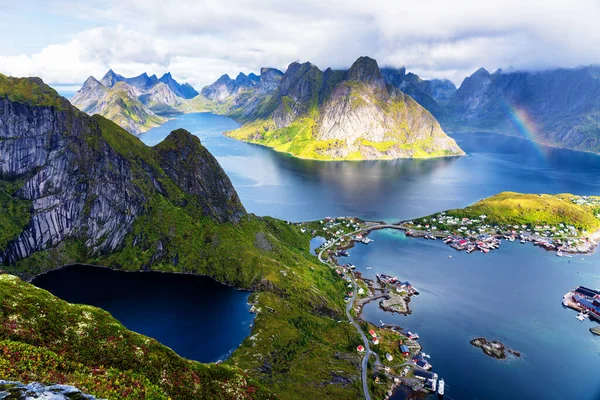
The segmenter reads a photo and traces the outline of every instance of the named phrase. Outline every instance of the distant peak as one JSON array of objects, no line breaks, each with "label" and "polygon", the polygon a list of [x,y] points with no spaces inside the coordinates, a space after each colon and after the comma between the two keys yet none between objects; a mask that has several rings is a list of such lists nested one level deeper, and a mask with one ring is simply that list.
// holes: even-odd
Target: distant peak
[{"label": "distant peak", "polygon": [[491,74],[484,68],[482,67],[478,69],[472,76],[488,76]]},{"label": "distant peak", "polygon": [[366,56],[362,56],[357,59],[352,65],[348,71],[348,79],[361,82],[366,82],[382,84],[384,82],[383,77],[380,70],[376,60],[372,58]]},{"label": "distant peak", "polygon": [[85,81],[83,84],[82,88],[85,87],[91,87],[102,86],[102,83],[98,81],[95,77],[91,76],[89,76]]}]

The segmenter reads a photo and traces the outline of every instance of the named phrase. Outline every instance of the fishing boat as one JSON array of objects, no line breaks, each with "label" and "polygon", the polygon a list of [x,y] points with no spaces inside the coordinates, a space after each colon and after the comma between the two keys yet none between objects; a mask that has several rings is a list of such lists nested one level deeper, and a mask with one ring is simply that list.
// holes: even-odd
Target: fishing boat
[{"label": "fishing boat", "polygon": [[444,379],[440,379],[438,383],[438,394],[439,396],[443,396],[445,391],[445,383]]},{"label": "fishing boat", "polygon": [[587,317],[589,316],[583,313],[584,312],[579,312],[579,314],[575,317],[580,321],[584,321],[586,317]]},{"label": "fishing boat", "polygon": [[417,333],[413,333],[409,331],[408,333],[407,331],[407,337],[410,339],[415,340],[419,339],[419,335]]}]

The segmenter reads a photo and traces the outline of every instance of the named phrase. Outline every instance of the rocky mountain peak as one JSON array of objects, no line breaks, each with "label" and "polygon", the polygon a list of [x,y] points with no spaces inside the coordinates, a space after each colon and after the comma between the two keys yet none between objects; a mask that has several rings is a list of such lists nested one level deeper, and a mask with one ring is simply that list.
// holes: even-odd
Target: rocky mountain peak
[{"label": "rocky mountain peak", "polygon": [[383,77],[376,60],[366,56],[361,56],[352,65],[348,71],[347,79],[349,80],[366,83],[373,84],[377,86],[384,86],[385,84]]},{"label": "rocky mountain peak", "polygon": [[202,208],[205,214],[220,222],[238,222],[245,212],[240,200],[231,182],[217,161],[201,143],[199,138],[193,135],[184,129],[178,129],[173,131],[160,143],[153,149],[158,153],[160,165],[168,176],[184,191],[195,196],[196,200]]},{"label": "rocky mountain peak", "polygon": [[89,76],[83,84],[81,89],[79,90],[89,90],[94,89],[100,86],[103,86],[102,83],[92,76]]},{"label": "rocky mountain peak", "polygon": [[109,70],[103,77],[100,82],[105,86],[109,87],[113,87],[117,82],[123,79],[125,79],[120,75],[116,74],[112,69],[109,69]]}]

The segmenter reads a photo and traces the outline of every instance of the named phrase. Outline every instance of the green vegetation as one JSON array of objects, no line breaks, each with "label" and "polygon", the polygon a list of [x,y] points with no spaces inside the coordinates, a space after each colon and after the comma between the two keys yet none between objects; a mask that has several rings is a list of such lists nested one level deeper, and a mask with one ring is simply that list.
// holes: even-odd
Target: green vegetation
[{"label": "green vegetation", "polygon": [[569,194],[550,195],[546,194],[524,194],[512,192],[502,192],[462,209],[450,210],[446,214],[455,217],[477,219],[482,215],[486,215],[485,222],[489,224],[500,225],[519,225],[523,224],[531,226],[542,225],[556,225],[560,224],[571,225],[581,230],[594,231],[600,228],[600,220],[597,216],[600,211],[599,197],[590,197],[591,201],[587,204],[577,204],[577,199],[583,199],[582,197]]},{"label": "green vegetation", "polygon": [[[283,399],[329,398],[356,398],[360,392],[358,358],[354,350],[361,340],[352,327],[343,321],[345,286],[333,270],[317,261],[309,252],[310,234],[301,232],[298,226],[275,219],[244,215],[238,223],[218,223],[205,215],[196,197],[182,190],[162,169],[159,160],[160,151],[178,145],[176,140],[151,148],[115,124],[98,115],[91,118],[81,115],[91,124],[83,145],[88,144],[85,157],[95,157],[107,146],[126,159],[131,177],[144,201],[144,212],[137,217],[131,231],[120,248],[112,253],[95,253],[85,245],[86,236],[72,237],[5,268],[8,272],[26,279],[38,274],[67,264],[84,263],[129,270],[147,269],[201,274],[240,288],[255,290],[252,299],[258,312],[252,332],[226,363],[232,366],[238,366]],[[113,325],[109,315],[99,310],[70,307],[42,291],[4,277],[7,292],[14,293],[14,302],[2,292],[4,318],[23,318],[24,328],[2,334],[7,354],[29,354],[24,360],[13,364],[3,376],[23,380],[37,379],[45,383],[57,381],[50,373],[56,365],[65,365],[63,380],[90,393],[113,398],[152,398],[157,391],[173,399],[212,398],[217,386],[210,384],[213,375],[219,377],[227,371],[182,360],[156,343],[151,343],[157,354],[146,364],[138,360],[134,346],[141,347],[142,341],[148,340]],[[77,333],[80,320],[64,310],[91,311],[97,330],[81,336]],[[22,220],[13,212],[7,222],[0,220],[2,232],[9,228],[16,232]],[[108,336],[129,338],[118,348],[98,348],[96,344],[106,344]],[[243,389],[249,385],[236,383],[243,376],[231,371],[231,378],[215,379]],[[154,362],[167,365],[172,378],[165,383],[155,375],[161,371]],[[99,369],[106,370],[96,383],[83,379]],[[30,366],[38,356],[50,360],[36,369]],[[147,387],[147,392],[124,392],[125,387]],[[42,297],[19,302],[25,291]],[[208,383],[199,386],[195,382],[198,375]],[[7,188],[8,201],[18,203]],[[24,350],[11,342],[32,346]],[[156,191],[156,182],[160,183],[163,192]],[[150,180],[149,169],[156,180]]]},{"label": "green vegetation", "polygon": [[[312,92],[306,104],[296,104],[288,95],[278,98],[280,111],[294,120],[287,127],[277,128],[272,115],[254,120],[238,119],[246,122],[242,127],[225,134],[233,138],[270,147],[277,151],[287,153],[300,158],[320,160],[350,160],[406,158],[427,158],[460,155],[462,153],[452,140],[446,137],[434,118],[413,100],[399,92],[390,94],[383,88],[373,88],[362,82],[336,80],[336,98],[330,98],[332,88],[326,86],[323,99],[315,89],[323,86],[321,74],[307,74]],[[360,112],[372,115],[375,120],[389,129],[383,141],[377,142],[366,139],[368,134],[359,137],[352,143],[338,139],[324,139],[317,136],[324,111],[332,108],[340,113]],[[236,119],[236,113],[228,114]],[[342,123],[349,123],[342,119]],[[334,77],[339,79],[339,74]]]},{"label": "green vegetation", "polygon": [[264,388],[237,368],[218,365],[205,365],[181,358],[170,349],[155,340],[128,330],[106,312],[95,307],[70,304],[11,275],[3,274],[0,279],[0,376],[5,379],[29,382],[33,380],[74,385],[86,392],[108,399],[188,399],[193,398],[216,399],[265,399],[273,397]]},{"label": "green vegetation", "polygon": [[12,196],[19,186],[18,182],[11,183],[0,181],[0,208],[3,210],[0,213],[0,249],[5,248],[9,241],[17,237],[22,231],[30,219],[30,202]]},{"label": "green vegetation", "polygon": [[62,97],[53,89],[48,86],[43,84],[40,78],[20,78],[8,77],[0,73],[0,96],[6,97],[13,102],[24,103],[33,106],[38,106],[55,107],[60,110],[67,110],[70,106],[68,101]]}]

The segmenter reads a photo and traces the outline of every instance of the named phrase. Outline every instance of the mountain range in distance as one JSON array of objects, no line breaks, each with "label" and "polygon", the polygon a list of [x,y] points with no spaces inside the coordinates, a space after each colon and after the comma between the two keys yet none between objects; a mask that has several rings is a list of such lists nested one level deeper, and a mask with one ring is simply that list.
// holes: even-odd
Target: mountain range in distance
[{"label": "mountain range in distance", "polygon": [[[132,78],[124,78],[110,70],[100,82],[90,77],[71,102],[89,114],[100,113],[131,132],[138,134],[161,124],[176,113],[209,111],[229,116],[243,124],[241,129],[227,134],[232,137],[266,145],[299,157],[323,159],[350,159],[434,156],[461,154],[453,149],[433,146],[428,151],[412,147],[419,136],[416,125],[406,137],[390,139],[402,124],[410,125],[410,113],[392,118],[380,105],[356,113],[357,99],[362,98],[372,105],[391,95],[392,102],[397,102],[400,94],[407,95],[403,102],[409,105],[412,99],[434,117],[431,122],[435,132],[439,121],[440,132],[492,132],[522,137],[551,146],[600,153],[600,67],[592,66],[542,71],[489,72],[482,68],[464,80],[458,89],[451,81],[438,79],[425,80],[403,68],[377,67],[387,91],[387,95],[381,90],[367,93],[354,87],[346,94],[346,100],[353,99],[341,114],[340,104],[329,98],[338,84],[345,80],[350,70],[321,70],[309,63],[292,63],[285,72],[272,68],[262,68],[259,74],[239,74],[234,78],[224,75],[198,92],[188,84],[179,85],[168,73],[159,78],[145,74]],[[345,134],[324,131],[334,126]],[[367,114],[370,125],[361,126],[358,121],[364,121]],[[426,121],[422,109],[417,120]],[[356,133],[362,129],[369,131],[364,135]],[[373,133],[379,130],[385,131],[384,136]],[[343,139],[347,145],[332,141]],[[389,150],[397,143],[400,149]]]},{"label": "mountain range in distance", "polygon": [[100,81],[91,76],[85,81],[82,87],[71,100],[72,104],[90,115],[99,114],[111,120],[130,132],[136,134],[142,133],[167,121],[170,115],[184,112],[188,106],[194,108],[192,99],[199,94],[190,84],[180,84],[167,72],[160,79],[155,75],[149,76],[145,73],[132,78],[126,78],[109,70]]}]

